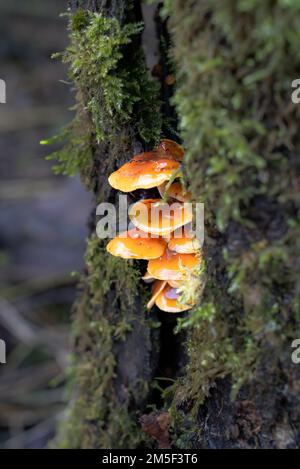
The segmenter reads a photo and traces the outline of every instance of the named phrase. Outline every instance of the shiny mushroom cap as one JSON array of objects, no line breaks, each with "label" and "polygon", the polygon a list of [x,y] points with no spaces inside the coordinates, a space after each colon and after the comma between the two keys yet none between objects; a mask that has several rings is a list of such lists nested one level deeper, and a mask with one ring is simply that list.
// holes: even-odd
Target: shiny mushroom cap
[{"label": "shiny mushroom cap", "polygon": [[156,296],[155,301],[156,306],[161,310],[167,312],[173,313],[177,313],[185,311],[191,309],[193,305],[189,304],[181,304],[178,300],[180,299],[180,295],[176,289],[167,284],[164,288],[160,290]]},{"label": "shiny mushroom cap", "polygon": [[187,202],[191,201],[192,195],[191,197],[191,193],[186,191],[180,182],[176,181],[167,188],[167,182],[164,183],[158,187],[159,192],[162,197],[168,197],[173,198],[182,202]]},{"label": "shiny mushroom cap", "polygon": [[139,259],[150,260],[162,256],[166,248],[166,244],[164,240],[160,238],[151,238],[148,234],[141,232],[141,230],[135,228],[121,234],[110,241],[107,246],[107,251],[114,256],[121,257],[125,259]]},{"label": "shiny mushroom cap", "polygon": [[130,161],[122,166],[116,171],[111,174],[108,179],[110,185],[115,189],[125,192],[130,192],[139,189],[149,189],[160,185],[171,178],[175,171],[179,170],[180,166],[179,162],[171,159],[158,157],[155,152],[148,152],[148,153],[137,155]]},{"label": "shiny mushroom cap", "polygon": [[167,250],[166,250],[162,256],[156,259],[149,260],[148,267],[148,271],[151,276],[159,280],[176,281],[185,280],[187,271],[192,271],[199,265],[200,259],[194,254],[180,254]]},{"label": "shiny mushroom cap", "polygon": [[178,202],[172,203],[164,202],[159,199],[144,199],[132,205],[129,210],[129,216],[133,224],[140,229],[153,235],[166,236],[173,232],[175,229],[191,222],[193,217],[192,204],[182,204]]},{"label": "shiny mushroom cap", "polygon": [[172,238],[168,241],[168,249],[176,252],[182,254],[190,254],[197,253],[200,249],[200,245],[199,241],[196,236],[184,230],[184,226],[183,229],[176,230],[173,234]]},{"label": "shiny mushroom cap", "polygon": [[136,161],[134,162],[141,161],[157,161],[158,159],[172,159],[170,158],[166,158],[165,154],[164,157],[165,158],[161,158],[161,156],[155,151],[150,151],[148,152],[143,152],[134,156],[133,157],[131,161]]},{"label": "shiny mushroom cap", "polygon": [[184,156],[184,150],[181,145],[180,145],[174,141],[169,139],[163,139],[159,144],[156,149],[157,152],[161,155],[166,155],[178,161],[182,161],[182,160]]}]

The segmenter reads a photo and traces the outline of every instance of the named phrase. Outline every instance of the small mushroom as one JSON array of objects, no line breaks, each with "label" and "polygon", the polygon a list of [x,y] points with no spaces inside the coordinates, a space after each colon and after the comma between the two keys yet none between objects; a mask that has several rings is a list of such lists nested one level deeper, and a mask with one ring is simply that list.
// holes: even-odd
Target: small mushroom
[{"label": "small mushroom", "polygon": [[166,242],[161,238],[152,238],[146,233],[141,232],[141,230],[135,228],[123,233],[111,240],[108,244],[106,249],[112,255],[126,259],[138,259],[151,260],[160,257],[164,252],[166,248]]},{"label": "small mushroom", "polygon": [[162,281],[158,280],[153,284],[152,291],[152,296],[150,300],[147,305],[147,309],[151,309],[154,306],[156,299],[160,293],[165,287],[167,283],[166,281]]},{"label": "small mushroom", "polygon": [[169,139],[163,139],[159,144],[156,149],[156,150],[159,154],[164,155],[170,156],[174,159],[178,161],[182,161],[184,154],[184,150],[181,145],[180,145],[174,141]]},{"label": "small mushroom", "polygon": [[167,181],[173,176],[174,172],[179,171],[180,167],[180,163],[179,162],[169,158],[163,158],[154,152],[148,152],[140,155],[136,155],[132,160],[122,166],[116,171],[111,174],[108,179],[110,185],[115,189],[125,192],[130,192],[139,189],[149,189],[158,186]]},{"label": "small mushroom", "polygon": [[162,256],[156,259],[149,260],[148,267],[148,271],[151,276],[155,278],[160,280],[175,281],[180,281],[186,279],[186,271],[192,271],[199,265],[200,259],[194,254],[180,254],[170,251],[167,249]]},{"label": "small mushroom", "polygon": [[158,185],[158,190],[161,196],[165,198],[166,196],[170,198],[173,198],[182,202],[187,202],[191,201],[191,193],[186,191],[180,182],[176,181],[169,186],[171,187],[167,187],[168,183],[166,182],[159,186]]},{"label": "small mushroom", "polygon": [[193,305],[191,304],[182,304],[178,301],[180,297],[180,295],[176,289],[167,284],[164,288],[160,290],[160,291],[156,297],[155,303],[158,308],[163,311],[173,313],[177,313],[185,311],[191,309]]},{"label": "small mushroom", "polygon": [[178,202],[174,203],[162,202],[161,199],[146,199],[135,203],[130,207],[129,216],[133,224],[141,230],[152,234],[166,237],[176,229],[191,222],[193,217],[193,213],[191,204],[182,204]]}]

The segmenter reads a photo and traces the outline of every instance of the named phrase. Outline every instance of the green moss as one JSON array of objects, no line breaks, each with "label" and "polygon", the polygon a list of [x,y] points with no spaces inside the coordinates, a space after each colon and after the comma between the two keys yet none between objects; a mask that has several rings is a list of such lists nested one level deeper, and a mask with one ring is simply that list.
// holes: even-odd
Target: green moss
[{"label": "green moss", "polygon": [[57,135],[46,140],[41,141],[41,144],[46,145],[52,145],[54,144],[63,145],[62,148],[52,153],[47,159],[53,161],[53,160],[59,162],[51,168],[55,174],[60,174],[70,176],[74,176],[81,170],[91,169],[92,161],[91,135],[88,120],[86,120],[85,127],[82,119],[76,118]]},{"label": "green moss", "polygon": [[71,31],[81,31],[87,27],[88,25],[88,16],[89,16],[87,12],[81,9],[79,9],[71,16],[70,23],[70,27]]},{"label": "green moss", "polygon": [[[161,118],[159,110],[160,103],[157,99],[158,88],[155,82],[150,79],[146,66],[143,52],[136,38],[143,28],[143,23],[129,23],[122,26],[116,18],[108,18],[99,14],[79,10],[73,15],[69,15],[69,25],[70,45],[63,54],[55,54],[55,57],[61,57],[63,62],[69,65],[69,78],[74,84],[77,91],[77,114],[73,122],[58,136],[42,143],[65,142],[63,148],[50,155],[47,159],[59,161],[54,170],[63,174],[72,175],[85,170],[91,158],[90,150],[101,142],[119,138],[119,129],[130,124],[133,133],[139,136],[143,143],[153,144],[158,141],[161,129]],[[130,53],[123,57],[124,47],[130,47]]]},{"label": "green moss", "polygon": [[218,377],[232,377],[232,396],[236,396],[240,387],[251,382],[263,387],[264,383],[259,374],[260,360],[272,349],[269,365],[270,375],[285,355],[291,340],[299,326],[298,302],[299,278],[297,272],[300,262],[294,260],[299,257],[299,213],[295,205],[297,188],[295,177],[299,168],[294,155],[299,153],[300,147],[299,135],[294,124],[300,118],[300,107],[291,104],[291,81],[297,74],[300,64],[299,44],[300,32],[299,2],[295,0],[286,1],[232,0],[200,2],[164,1],[163,14],[170,17],[168,22],[174,43],[173,54],[177,67],[177,89],[174,100],[180,119],[181,135],[187,149],[185,165],[190,188],[196,201],[205,202],[206,234],[205,256],[207,283],[201,305],[178,325],[188,330],[188,348],[189,360],[186,377],[178,381],[170,391],[174,396],[173,409],[183,396],[189,396],[189,412],[196,413]]}]

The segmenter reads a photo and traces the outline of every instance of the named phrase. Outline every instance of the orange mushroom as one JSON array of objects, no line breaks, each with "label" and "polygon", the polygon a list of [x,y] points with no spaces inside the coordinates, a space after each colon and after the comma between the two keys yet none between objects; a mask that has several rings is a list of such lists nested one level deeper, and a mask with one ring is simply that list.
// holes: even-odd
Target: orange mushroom
[{"label": "orange mushroom", "polygon": [[190,254],[197,253],[200,248],[200,244],[198,239],[194,235],[187,233],[182,228],[181,233],[174,232],[172,237],[168,243],[168,249],[176,252],[182,254]]},{"label": "orange mushroom", "polygon": [[191,309],[193,305],[191,304],[182,304],[178,301],[180,298],[180,293],[174,288],[167,284],[164,288],[159,291],[155,298],[155,303],[158,308],[163,311],[173,313],[177,313]]},{"label": "orange mushroom", "polygon": [[191,199],[191,193],[186,191],[180,182],[177,181],[173,183],[168,187],[168,182],[163,183],[162,185],[158,186],[158,190],[162,198],[163,197],[168,197],[173,198],[182,202],[189,202]]},{"label": "orange mushroom", "polygon": [[147,309],[151,309],[154,305],[157,297],[160,293],[165,287],[167,283],[166,281],[162,281],[158,280],[153,284],[152,291],[152,295],[150,300],[147,305]]},{"label": "orange mushroom", "polygon": [[108,243],[107,250],[110,254],[127,259],[143,259],[148,260],[148,270],[142,279],[147,283],[153,282],[151,298],[147,306],[149,310],[155,303],[163,311],[175,313],[190,309],[197,302],[197,293],[201,285],[199,252],[200,248],[198,240],[190,232],[193,215],[192,204],[186,203],[191,201],[191,194],[186,191],[180,181],[182,176],[180,163],[184,155],[184,149],[177,143],[169,139],[163,139],[154,150],[135,155],[130,162],[126,163],[108,177],[111,187],[125,192],[129,192],[139,189],[150,189],[157,186],[163,199],[147,199],[137,202],[130,207],[129,216],[135,228],[117,236]]},{"label": "orange mushroom", "polygon": [[127,259],[139,259],[150,260],[162,256],[166,248],[166,242],[161,238],[152,238],[145,233],[141,232],[141,230],[135,228],[123,233],[111,240],[108,244],[106,249],[110,254]]},{"label": "orange mushroom", "polygon": [[173,288],[177,288],[176,289],[181,287],[183,285],[183,281],[181,280],[182,281],[176,280],[178,281],[174,280],[168,280],[168,284]]},{"label": "orange mushroom", "polygon": [[146,283],[150,283],[154,282],[155,279],[150,275],[148,271],[146,271],[146,272],[142,278],[142,280]]},{"label": "orange mushroom", "polygon": [[167,250],[166,250],[162,256],[155,259],[149,260],[148,267],[148,271],[151,276],[159,280],[176,281],[185,280],[187,271],[192,271],[199,265],[200,259],[194,254],[180,254]]},{"label": "orange mushroom", "polygon": [[180,145],[174,141],[169,139],[163,139],[159,144],[156,149],[157,152],[161,155],[167,155],[178,161],[182,161],[184,154],[184,150],[181,145]]},{"label": "orange mushroom", "polygon": [[136,161],[134,162],[141,161],[155,161],[159,159],[171,159],[173,158],[166,158],[165,154],[164,157],[165,158],[161,158],[161,155],[155,151],[150,151],[148,152],[143,152],[134,156],[133,157],[131,161]]},{"label": "orange mushroom", "polygon": [[[184,284],[184,282],[183,281],[179,281],[171,280],[170,279],[166,282],[173,288],[179,288],[183,286]],[[142,280],[146,283],[154,283],[152,282],[157,281],[151,274],[150,276],[148,270],[142,278]]]},{"label": "orange mushroom", "polygon": [[150,152],[139,155],[136,155],[133,159],[111,174],[108,179],[110,185],[115,189],[125,192],[130,192],[139,189],[149,189],[157,186],[168,180],[173,176],[174,172],[179,170],[180,166],[179,162],[166,157],[164,158],[159,157],[155,152]]},{"label": "orange mushroom", "polygon": [[133,224],[143,231],[156,235],[163,236],[167,236],[176,229],[191,222],[193,217],[192,204],[187,204],[162,202],[161,199],[144,199],[132,205],[129,210],[129,216]]}]

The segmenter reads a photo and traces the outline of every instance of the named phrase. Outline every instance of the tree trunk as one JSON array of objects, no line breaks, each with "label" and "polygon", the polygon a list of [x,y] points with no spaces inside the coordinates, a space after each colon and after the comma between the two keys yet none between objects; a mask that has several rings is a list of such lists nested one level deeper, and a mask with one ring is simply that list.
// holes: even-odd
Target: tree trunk
[{"label": "tree trunk", "polygon": [[[161,12],[165,19],[156,18],[156,28],[160,45],[160,64],[152,71],[160,80],[160,91],[156,90],[145,68],[141,33],[134,34],[129,43],[119,46],[122,56],[117,67],[112,68],[111,76],[127,76],[134,70],[141,85],[132,107],[121,115],[108,113],[104,95],[106,82],[90,83],[80,79],[84,65],[73,76],[78,93],[77,118],[84,128],[87,121],[92,163],[79,164],[82,177],[94,193],[96,202],[107,201],[117,204],[117,194],[107,184],[108,174],[142,148],[152,148],[161,129],[163,137],[176,138],[175,111],[169,101],[174,91],[181,137],[187,149],[184,169],[195,201],[205,202],[206,226],[204,251],[206,286],[199,305],[182,316],[177,327],[177,317],[157,311],[145,315],[145,293],[139,278],[144,265],[111,259],[105,251],[105,244],[95,236],[95,211],[90,218],[91,237],[88,242],[85,275],[81,280],[81,292],[74,309],[75,362],[72,369],[73,389],[69,417],[59,433],[60,446],[82,448],[134,448],[138,447],[211,448],[282,448],[299,446],[299,366],[291,361],[291,342],[299,336],[299,227],[297,201],[299,165],[296,159],[300,142],[298,129],[299,105],[291,103],[289,83],[300,74],[300,60],[298,51],[299,19],[297,2],[253,2],[246,7],[242,0],[207,1],[175,0],[163,4]],[[142,20],[140,0],[71,0],[71,41],[78,47],[78,37],[85,34],[87,19],[81,12],[98,12],[109,21],[114,17],[122,27]],[[172,52],[176,68],[175,92],[169,79],[174,73],[166,54]],[[101,106],[101,138],[97,137],[96,106]],[[167,423],[164,427],[159,425],[163,417]],[[94,98],[96,109],[89,107]],[[125,107],[129,94],[121,103]]]}]

